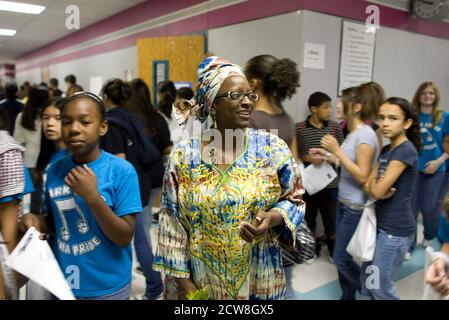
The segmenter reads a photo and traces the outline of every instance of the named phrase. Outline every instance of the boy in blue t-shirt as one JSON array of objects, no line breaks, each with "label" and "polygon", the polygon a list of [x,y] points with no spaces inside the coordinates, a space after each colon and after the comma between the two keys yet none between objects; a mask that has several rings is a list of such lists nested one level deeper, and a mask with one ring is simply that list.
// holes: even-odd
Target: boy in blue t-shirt
[{"label": "boy in blue t-shirt", "polygon": [[[45,200],[44,206],[49,218],[54,224],[55,242],[53,250],[63,272],[67,275],[74,294],[78,299],[109,300],[126,300],[130,298],[132,254],[130,243],[133,237],[136,214],[142,212],[140,194],[137,175],[132,165],[126,161],[99,149],[99,140],[107,131],[104,105],[98,97],[90,93],[80,92],[65,100],[61,115],[63,140],[74,157],[65,157],[57,161],[49,167],[44,190]],[[35,215],[26,215],[31,217],[25,222],[27,226],[33,225],[43,232],[48,232],[50,225]]]}]

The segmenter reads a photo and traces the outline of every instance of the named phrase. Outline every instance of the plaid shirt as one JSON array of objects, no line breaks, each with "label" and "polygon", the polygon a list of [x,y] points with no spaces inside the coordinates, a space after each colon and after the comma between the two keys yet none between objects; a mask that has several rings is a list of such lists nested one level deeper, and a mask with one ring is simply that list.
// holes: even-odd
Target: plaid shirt
[{"label": "plaid shirt", "polygon": [[7,131],[0,131],[0,198],[14,195],[22,193],[24,190],[24,186],[25,182],[24,175],[23,153],[25,149],[12,138]]}]

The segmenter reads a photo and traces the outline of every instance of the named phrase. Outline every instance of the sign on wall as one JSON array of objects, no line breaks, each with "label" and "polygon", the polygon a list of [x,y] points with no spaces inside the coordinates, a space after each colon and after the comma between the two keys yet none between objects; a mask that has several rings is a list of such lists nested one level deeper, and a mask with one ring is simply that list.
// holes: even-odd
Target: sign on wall
[{"label": "sign on wall", "polygon": [[343,21],[342,29],[342,33],[340,61],[339,84],[338,94],[339,96],[342,90],[350,87],[357,86],[363,83],[372,81],[373,77],[374,58],[375,46],[375,33],[366,28],[365,24],[361,24],[348,21]]},{"label": "sign on wall", "polygon": [[325,67],[325,45],[323,44],[318,44],[306,42],[304,46],[304,57],[303,66],[304,68],[315,69],[324,69]]},{"label": "sign on wall", "polygon": [[103,77],[101,76],[93,76],[89,78],[89,88],[90,92],[95,93],[93,94],[99,95],[103,86]]}]

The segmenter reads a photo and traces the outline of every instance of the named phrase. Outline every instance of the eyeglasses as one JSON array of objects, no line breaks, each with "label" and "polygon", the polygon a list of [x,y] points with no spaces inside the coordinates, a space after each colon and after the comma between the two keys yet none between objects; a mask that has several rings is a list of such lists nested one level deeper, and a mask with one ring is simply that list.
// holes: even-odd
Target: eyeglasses
[{"label": "eyeglasses", "polygon": [[246,98],[244,97],[248,97],[249,100],[253,102],[257,102],[259,99],[259,94],[252,92],[246,93],[238,91],[227,91],[229,92],[219,95],[218,95],[214,98],[219,98],[226,97],[234,101],[242,101]]}]

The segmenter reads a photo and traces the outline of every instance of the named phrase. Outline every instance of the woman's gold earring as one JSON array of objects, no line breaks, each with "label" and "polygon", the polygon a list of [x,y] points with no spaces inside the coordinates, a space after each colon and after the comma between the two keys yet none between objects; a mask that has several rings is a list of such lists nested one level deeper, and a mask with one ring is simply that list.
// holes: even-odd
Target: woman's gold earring
[{"label": "woman's gold earring", "polygon": [[212,128],[216,129],[217,128],[216,117],[215,118],[216,113],[214,109],[211,109],[210,112],[211,117],[213,122],[212,127]]}]

